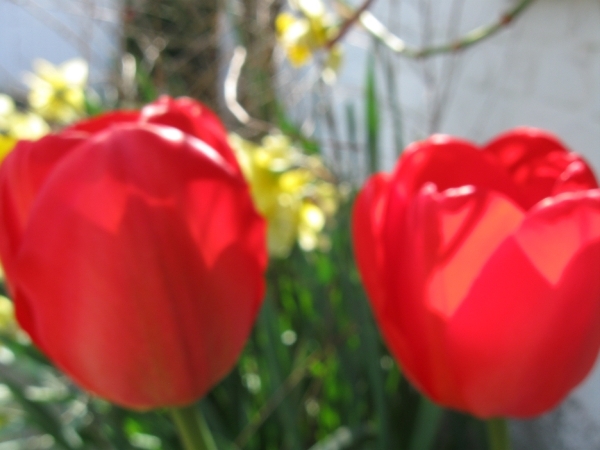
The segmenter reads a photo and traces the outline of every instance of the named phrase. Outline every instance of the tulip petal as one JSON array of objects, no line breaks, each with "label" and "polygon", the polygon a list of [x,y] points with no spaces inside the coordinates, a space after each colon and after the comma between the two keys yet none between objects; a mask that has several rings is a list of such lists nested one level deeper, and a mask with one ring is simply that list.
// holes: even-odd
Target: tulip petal
[{"label": "tulip petal", "polygon": [[76,149],[83,140],[83,136],[79,133],[65,133],[61,135],[48,135],[35,142],[29,141],[20,141],[15,148],[6,158],[0,168],[0,199],[2,207],[0,209],[0,255],[6,276],[7,283],[15,304],[15,311],[17,319],[33,340],[37,341],[36,327],[31,312],[31,306],[21,294],[14,274],[17,255],[20,250],[24,230],[29,219],[30,213],[39,193],[48,177],[57,166]]},{"label": "tulip petal", "polygon": [[[416,250],[427,266],[425,270],[428,275],[425,294],[427,303],[437,313],[448,319],[460,305],[473,282],[490,256],[496,251],[500,244],[518,228],[524,217],[523,211],[509,199],[494,192],[478,190],[471,186],[461,188],[449,189],[441,193],[424,188],[417,200],[422,215],[413,225],[430,234],[423,236],[422,247]],[[419,229],[410,230],[417,236]]]},{"label": "tulip petal", "polygon": [[389,185],[389,176],[382,174],[378,174],[369,179],[355,201],[353,212],[353,225],[352,229],[355,255],[357,265],[361,274],[364,285],[374,305],[376,315],[384,302],[384,293],[382,275],[384,264],[381,258],[383,257],[382,250],[378,244],[383,222],[386,196]]},{"label": "tulip petal", "polygon": [[583,248],[600,238],[600,215],[597,208],[600,203],[600,190],[590,190],[562,194],[542,202],[530,212],[526,221],[518,232],[515,237],[521,248],[533,264],[551,285],[555,286],[560,280],[565,269],[575,254]]},{"label": "tulip petal", "polygon": [[266,263],[263,221],[253,208],[247,186],[215,151],[168,126],[142,125],[122,126],[90,138],[50,176],[31,213],[16,266],[20,295],[28,300],[36,329],[36,338],[55,363],[85,388],[119,404],[138,409],[185,404],[204,395],[236,362],[255,317],[264,291],[263,273]]},{"label": "tulip petal", "polygon": [[62,136],[48,135],[37,141],[20,141],[15,148],[4,160],[0,169],[0,256],[5,273],[7,283],[15,304],[15,311],[17,319],[23,328],[28,331],[31,338],[36,340],[36,333],[30,306],[21,294],[14,274],[17,255],[21,247],[23,232],[29,219],[31,209],[48,176],[66,157],[72,153],[83,140],[81,136],[75,133],[66,133]]},{"label": "tulip petal", "polygon": [[568,164],[568,165],[564,171],[557,180],[553,189],[552,195],[556,195],[567,192],[575,192],[584,190],[598,188],[598,183],[590,167],[581,159],[578,157]]},{"label": "tulip petal", "polygon": [[483,151],[487,156],[491,157],[501,166],[505,168],[526,198],[525,208],[528,209],[543,198],[563,192],[597,188],[598,185],[592,172],[580,156],[567,150],[563,143],[551,134],[538,129],[523,127],[508,132],[499,136],[485,146]]},{"label": "tulip petal", "polygon": [[482,189],[497,191],[521,204],[524,200],[522,194],[506,171],[488,158],[484,153],[471,143],[445,135],[435,135],[426,140],[412,144],[405,150],[394,171],[392,184],[401,194],[409,196],[416,195],[426,183],[433,183],[440,192],[450,188],[459,188],[463,186],[472,185]]},{"label": "tulip petal", "polygon": [[30,215],[30,211],[38,195],[48,176],[63,159],[70,154],[84,140],[82,135],[75,133],[66,133],[61,135],[48,135],[35,142],[29,141],[20,141],[12,152],[6,157],[0,169],[0,197],[3,205],[0,211],[0,255],[9,280],[13,279],[11,273],[15,258],[21,244],[22,234]]},{"label": "tulip petal", "polygon": [[237,160],[228,143],[227,132],[219,119],[208,107],[193,99],[184,97],[175,99],[164,96],[142,109],[142,120],[152,123],[171,126],[200,139],[216,150],[234,168],[241,173]]},{"label": "tulip petal", "polygon": [[112,111],[86,120],[80,121],[69,127],[65,130],[84,132],[92,134],[102,131],[111,126],[122,123],[130,123],[138,121],[140,118],[140,113],[137,111],[130,111],[124,110],[122,111]]},{"label": "tulip petal", "polygon": [[[567,151],[555,137],[532,129],[515,129],[480,150],[467,142],[447,136],[434,136],[407,148],[390,178],[374,198],[381,198],[383,213],[375,214],[375,202],[359,195],[353,220],[355,225],[354,238],[360,269],[385,340],[411,382],[436,402],[486,418],[497,416],[526,417],[546,411],[563,398],[590,371],[600,346],[600,278],[597,273],[600,262],[600,195],[594,175],[581,157]],[[380,224],[374,233],[374,218]],[[365,190],[373,190],[371,180]]]},{"label": "tulip petal", "polygon": [[433,184],[426,184],[407,207],[403,222],[392,224],[390,229],[396,229],[397,235],[406,237],[398,247],[403,249],[392,258],[388,257],[386,270],[387,288],[390,297],[402,299],[394,303],[388,302],[385,306],[386,327],[390,329],[401,329],[410,346],[405,346],[405,350],[399,350],[404,370],[412,380],[419,380],[426,391],[435,399],[442,399],[451,406],[460,401],[460,393],[456,391],[444,342],[445,327],[464,299],[472,283],[486,263],[488,258],[519,226],[524,216],[523,210],[510,199],[499,193],[469,186],[437,192]]},{"label": "tulip petal", "polygon": [[[416,329],[423,334],[425,317],[422,310],[415,308],[414,300],[418,301],[411,290],[410,282],[416,280],[409,274],[404,277],[403,267],[415,267],[411,258],[414,254],[404,241],[399,244],[402,253],[395,253],[389,246],[383,247],[382,235],[390,210],[387,204],[389,195],[402,197],[398,191],[390,191],[390,176],[380,173],[370,178],[356,199],[353,212],[353,225],[352,232],[356,261],[373,309],[374,314],[388,346],[397,359],[403,362],[403,370],[415,385],[423,388],[434,383],[428,383],[430,360],[427,354],[427,348],[408,341],[406,334],[410,335]],[[402,303],[392,300],[395,293],[393,283],[399,275],[405,280],[410,281],[404,294]],[[400,222],[390,224],[397,232],[397,237],[404,224]],[[398,325],[399,321],[407,322],[408,330]],[[394,256],[408,255],[406,258],[390,258],[390,253]]]},{"label": "tulip petal", "polygon": [[600,301],[600,278],[597,273],[600,266],[600,190],[571,194],[564,194],[561,198],[540,207],[530,213],[512,238],[506,240],[489,260],[474,283],[469,293],[448,324],[447,339],[457,373],[465,403],[457,407],[468,410],[482,417],[504,415],[523,417],[538,414],[552,407],[589,372],[596,358],[600,340]]}]

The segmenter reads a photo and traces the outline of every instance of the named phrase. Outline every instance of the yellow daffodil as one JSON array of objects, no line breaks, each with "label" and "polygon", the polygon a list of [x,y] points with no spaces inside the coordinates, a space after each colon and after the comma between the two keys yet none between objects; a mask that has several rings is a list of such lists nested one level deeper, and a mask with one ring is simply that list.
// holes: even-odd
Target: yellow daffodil
[{"label": "yellow daffodil", "polygon": [[[288,58],[293,66],[300,67],[309,61],[315,51],[325,48],[328,42],[336,36],[337,28],[332,18],[327,12],[321,0],[298,0],[293,6],[300,13],[301,17],[285,12],[278,15],[276,19],[276,28],[278,40],[286,52]],[[341,47],[336,44],[331,48],[325,64],[326,69],[337,70],[341,59]]]},{"label": "yellow daffodil", "polygon": [[32,109],[47,120],[63,124],[70,123],[84,115],[85,101],[84,91],[88,76],[88,65],[83,59],[75,59],[67,61],[59,66],[55,66],[47,61],[41,59],[34,61],[34,73],[26,74],[25,81],[30,89],[28,100]]},{"label": "yellow daffodil", "polygon": [[296,241],[304,251],[311,251],[317,248],[327,248],[328,242],[324,229],[327,221],[336,211],[338,203],[338,194],[335,185],[327,180],[331,175],[318,156],[307,156],[294,146],[288,137],[281,135],[267,135],[259,146],[232,133],[230,142],[235,151],[243,171],[249,183],[256,207],[268,222],[268,246],[270,254],[275,257],[287,257]]},{"label": "yellow daffodil", "polygon": [[0,161],[8,154],[20,139],[34,140],[38,139],[49,132],[50,128],[42,118],[36,114],[31,112],[20,112],[18,111],[12,98],[4,94],[0,94]]}]

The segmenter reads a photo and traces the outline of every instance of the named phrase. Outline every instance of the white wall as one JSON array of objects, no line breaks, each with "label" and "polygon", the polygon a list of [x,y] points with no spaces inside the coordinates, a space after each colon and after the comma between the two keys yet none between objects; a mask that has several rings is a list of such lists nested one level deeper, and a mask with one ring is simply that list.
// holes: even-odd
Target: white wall
[{"label": "white wall", "polygon": [[[435,57],[420,62],[395,55],[392,59],[402,110],[404,143],[422,138],[434,131],[454,134],[482,143],[504,130],[520,125],[529,125],[545,128],[559,135],[572,149],[585,155],[600,173],[600,0],[538,0],[505,30],[485,41],[455,55]],[[415,45],[444,42],[477,26],[495,21],[514,1],[505,0],[377,0],[371,10],[389,29],[408,43]],[[364,81],[368,53],[373,52],[372,39],[358,28],[348,36],[346,62],[334,97],[342,117],[342,106],[351,101],[361,112]],[[382,115],[386,123],[383,166],[388,169],[394,162],[389,108],[385,108]],[[380,100],[385,105],[390,96],[381,65],[377,64]],[[460,21],[450,20],[453,4],[459,12],[463,3]]]},{"label": "white wall", "polygon": [[464,56],[458,81],[442,125],[442,131],[466,135],[478,140],[484,140],[504,129],[523,124],[547,128],[562,137],[571,148],[586,155],[600,172],[600,3],[596,0],[538,0],[508,32],[472,50]]},{"label": "white wall", "polygon": [[[486,41],[453,56],[434,57],[425,61],[416,61],[397,56],[393,58],[394,77],[399,89],[404,143],[423,138],[434,131],[449,133],[483,143],[502,131],[521,125],[542,127],[556,134],[573,150],[585,155],[600,177],[600,0],[538,0],[505,30]],[[373,13],[397,35],[409,43],[419,46],[426,42],[444,42],[479,25],[492,22],[514,2],[506,0],[464,0],[460,24],[450,20],[452,4],[460,6],[461,0],[379,0],[374,3]],[[512,422],[515,450],[588,450],[600,448],[600,364],[584,384],[558,409],[535,420]],[[359,125],[363,124],[363,90],[368,54],[373,52],[372,40],[361,30],[355,30],[348,36],[346,62],[333,96],[338,117],[343,117],[345,104],[354,104],[359,114]],[[382,167],[389,170],[395,160],[393,139],[392,112],[388,104],[392,93],[385,83],[381,65],[376,64],[383,124]],[[342,135],[348,131],[342,126]]]},{"label": "white wall", "polygon": [[108,80],[120,49],[120,28],[121,15],[119,7],[121,0],[0,0],[0,92],[5,92],[18,97],[25,95],[26,89],[21,80],[22,72],[31,71],[31,61],[36,58],[43,58],[57,64],[77,56],[85,58],[90,64],[90,83],[100,84]]}]

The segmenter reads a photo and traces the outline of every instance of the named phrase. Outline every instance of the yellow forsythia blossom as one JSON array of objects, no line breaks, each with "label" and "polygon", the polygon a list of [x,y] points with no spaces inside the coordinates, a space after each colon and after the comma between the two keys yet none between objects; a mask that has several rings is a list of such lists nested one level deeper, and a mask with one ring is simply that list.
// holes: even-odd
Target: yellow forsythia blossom
[{"label": "yellow forsythia blossom", "polygon": [[[336,25],[330,15],[328,15],[321,0],[297,0],[297,8],[302,18],[286,12],[279,14],[276,19],[276,28],[278,40],[286,52],[288,58],[293,66],[299,67],[305,64],[311,59],[314,52],[325,47],[328,42],[335,37],[338,31]],[[325,65],[326,69],[337,70],[341,61],[341,47],[336,44],[331,48]]]},{"label": "yellow forsythia blossom", "polygon": [[18,140],[23,139],[33,140],[38,139],[49,132],[50,128],[44,120],[35,113],[18,111],[12,98],[4,94],[0,94],[0,161],[10,152]]},{"label": "yellow forsythia blossom", "polygon": [[41,59],[34,61],[34,73],[26,74],[25,82],[31,88],[28,99],[31,108],[47,120],[54,122],[65,124],[72,122],[84,115],[85,105],[85,96],[84,91],[88,76],[88,65],[83,59],[75,59],[67,61],[59,66],[55,66],[47,61]]},{"label": "yellow forsythia blossom", "polygon": [[0,134],[0,161],[13,149],[17,142],[17,140],[13,138]]},{"label": "yellow forsythia blossom", "polygon": [[13,304],[11,300],[4,296],[0,294],[0,333],[3,334],[7,333],[12,335],[17,328]]},{"label": "yellow forsythia blossom", "polygon": [[268,232],[267,236],[269,253],[275,257],[287,257],[296,241],[303,250],[308,251],[328,247],[328,240],[324,233],[324,229],[327,219],[333,216],[338,206],[338,193],[334,184],[326,180],[332,177],[319,156],[305,156],[298,148],[294,147],[288,137],[281,135],[269,135],[263,138],[261,145],[254,144],[232,133],[230,140],[250,187],[256,207],[268,222]]}]

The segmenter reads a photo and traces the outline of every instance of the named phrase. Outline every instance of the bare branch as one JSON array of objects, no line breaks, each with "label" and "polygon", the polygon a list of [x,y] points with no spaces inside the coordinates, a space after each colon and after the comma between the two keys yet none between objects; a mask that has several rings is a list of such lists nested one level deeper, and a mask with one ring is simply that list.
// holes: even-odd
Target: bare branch
[{"label": "bare branch", "polygon": [[366,11],[371,5],[375,0],[365,0],[363,4],[357,9],[354,12],[341,26],[336,36],[326,43],[325,48],[330,50],[334,45],[340,41],[351,28],[360,18],[362,13]]},{"label": "bare branch", "polygon": [[262,131],[268,132],[272,127],[267,123],[251,117],[239,102],[237,93],[239,80],[243,66],[246,60],[247,52],[245,48],[241,46],[237,46],[234,51],[224,83],[224,95],[226,106],[239,122],[249,127]]},{"label": "bare branch", "polygon": [[[393,51],[401,55],[411,58],[423,58],[443,53],[450,53],[465,49],[494,35],[503,29],[511,23],[536,0],[520,0],[516,5],[506,12],[502,14],[496,22],[486,26],[482,26],[472,30],[456,40],[443,44],[424,47],[422,48],[412,47],[408,45],[401,39],[392,33],[372,14],[368,11],[362,11],[359,15],[359,20],[365,29],[385,45]],[[345,14],[349,20],[355,15],[358,10],[354,10],[346,4],[338,0],[338,3],[346,10]]]}]

